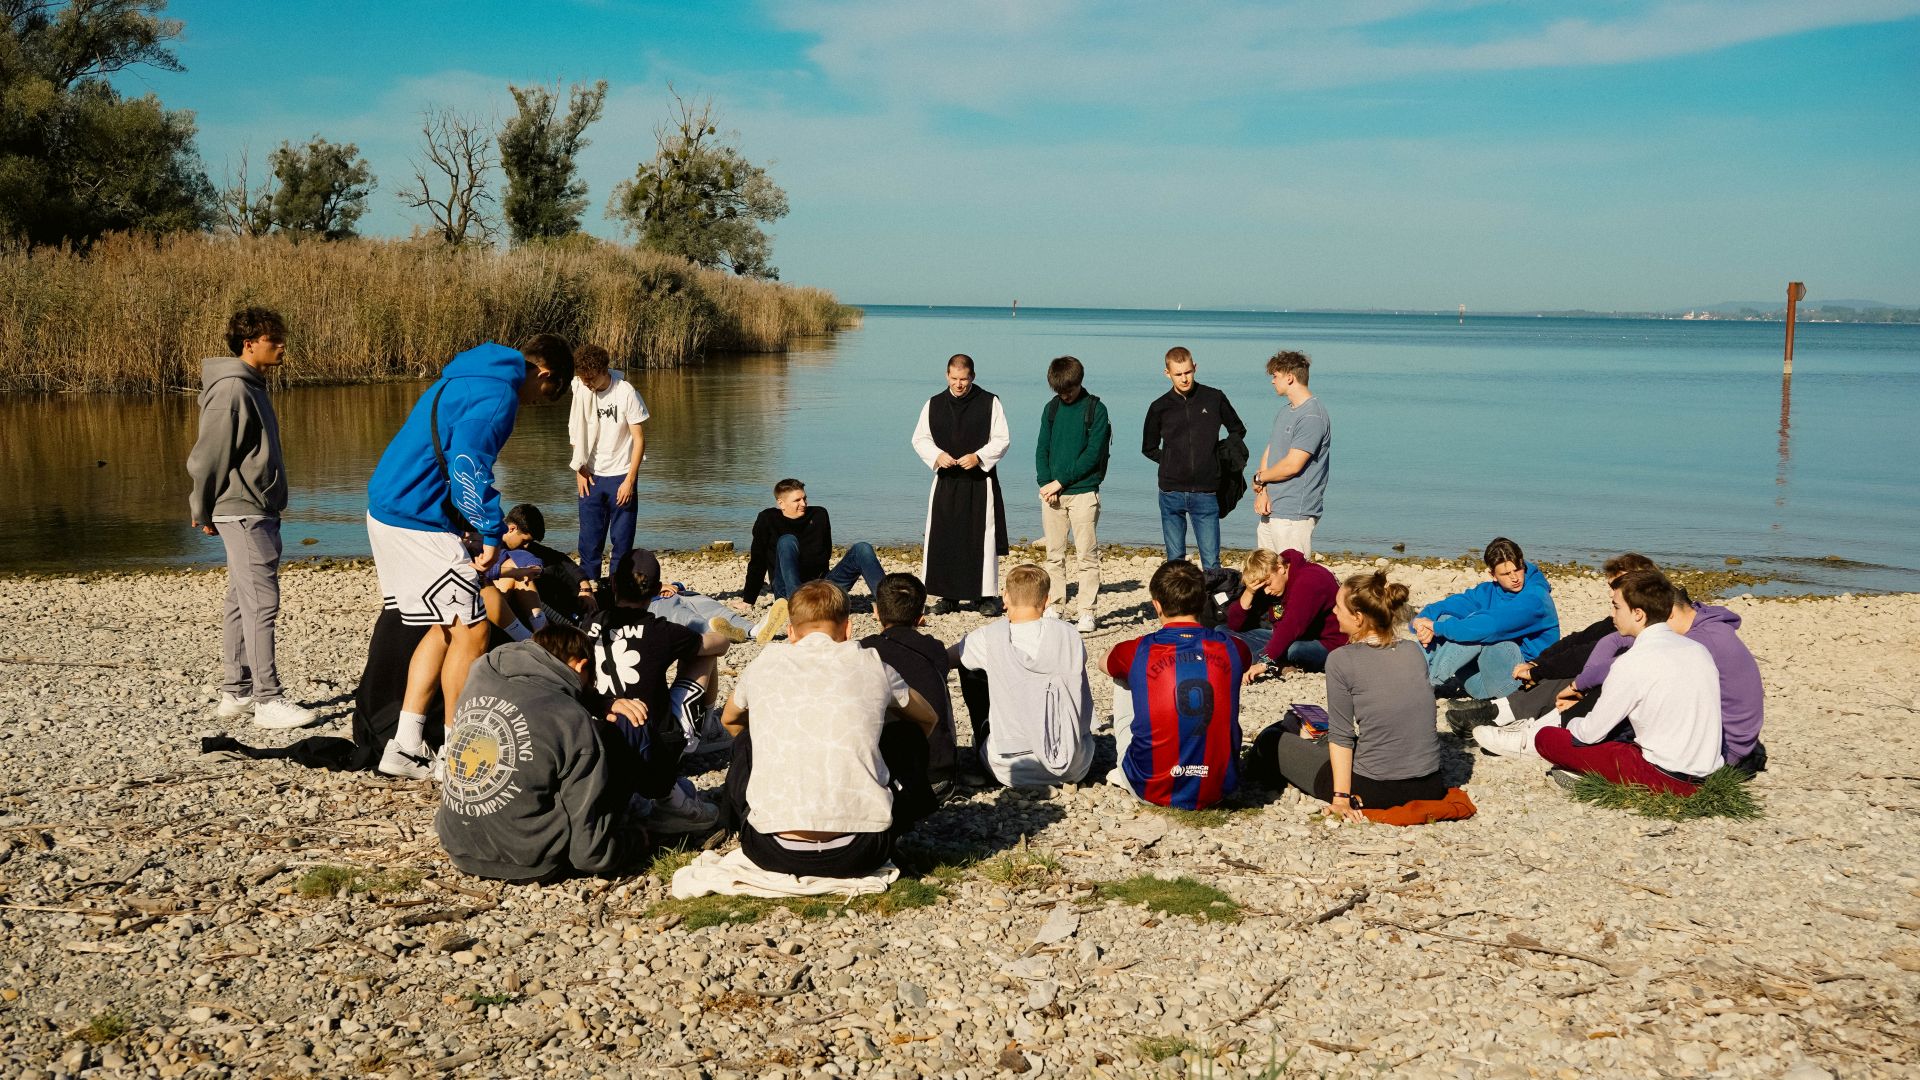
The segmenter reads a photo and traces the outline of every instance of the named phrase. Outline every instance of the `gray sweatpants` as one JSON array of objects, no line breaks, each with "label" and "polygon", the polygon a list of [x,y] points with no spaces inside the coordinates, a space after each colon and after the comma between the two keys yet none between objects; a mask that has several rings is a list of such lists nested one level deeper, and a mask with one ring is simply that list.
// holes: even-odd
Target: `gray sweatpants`
[{"label": "gray sweatpants", "polygon": [[278,566],[282,552],[279,518],[250,517],[214,523],[225,548],[229,573],[229,584],[224,607],[223,691],[236,697],[251,697],[262,703],[280,698],[283,693],[275,662],[275,631],[279,606]]}]

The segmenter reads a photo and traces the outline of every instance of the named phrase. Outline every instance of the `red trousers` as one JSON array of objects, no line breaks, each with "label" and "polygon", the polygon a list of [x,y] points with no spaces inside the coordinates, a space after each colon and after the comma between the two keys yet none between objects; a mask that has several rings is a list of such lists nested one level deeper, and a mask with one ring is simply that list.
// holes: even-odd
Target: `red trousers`
[{"label": "red trousers", "polygon": [[1564,727],[1548,726],[1540,729],[1535,736],[1535,751],[1550,764],[1572,771],[1593,774],[1611,782],[1642,786],[1652,790],[1686,796],[1695,793],[1696,785],[1673,777],[1645,760],[1639,747],[1633,743],[1607,742],[1589,746],[1577,745],[1569,731]]}]

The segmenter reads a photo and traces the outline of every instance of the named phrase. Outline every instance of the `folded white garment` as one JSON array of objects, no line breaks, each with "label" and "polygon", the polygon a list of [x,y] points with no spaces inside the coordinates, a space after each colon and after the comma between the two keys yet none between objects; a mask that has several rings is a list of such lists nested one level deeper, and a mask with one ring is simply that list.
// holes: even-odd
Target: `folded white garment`
[{"label": "folded white garment", "polygon": [[757,867],[739,848],[722,855],[711,851],[703,852],[691,863],[674,872],[671,884],[671,895],[678,900],[711,894],[779,897],[873,894],[883,892],[899,877],[899,870],[890,862],[867,876],[852,878],[797,876],[773,872]]}]

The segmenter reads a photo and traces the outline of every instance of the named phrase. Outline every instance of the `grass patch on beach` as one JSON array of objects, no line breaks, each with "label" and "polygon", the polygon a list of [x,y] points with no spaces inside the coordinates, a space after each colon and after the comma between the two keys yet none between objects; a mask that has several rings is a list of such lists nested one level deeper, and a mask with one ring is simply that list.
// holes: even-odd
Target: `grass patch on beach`
[{"label": "grass patch on beach", "polygon": [[1201,1048],[1186,1038],[1175,1036],[1152,1036],[1140,1038],[1134,1042],[1135,1053],[1144,1060],[1156,1062],[1198,1051]]},{"label": "grass patch on beach", "polygon": [[1191,916],[1209,921],[1238,922],[1241,916],[1240,905],[1224,892],[1184,875],[1169,882],[1146,873],[1129,879],[1102,883],[1096,887],[1098,896],[1140,906],[1161,914]]},{"label": "grass patch on beach", "polygon": [[667,848],[659,851],[653,859],[649,867],[648,874],[663,884],[670,884],[673,874],[679,869],[691,863],[698,855],[699,851],[686,848]]},{"label": "grass patch on beach", "polygon": [[345,894],[374,894],[406,892],[418,888],[423,876],[418,870],[375,870],[357,867],[322,865],[310,868],[297,882],[295,888],[299,896],[309,899],[329,898]]},{"label": "grass patch on beach", "polygon": [[76,1033],[78,1037],[94,1045],[104,1044],[125,1035],[132,1027],[131,1022],[123,1015],[115,1011],[107,1011],[93,1015]]},{"label": "grass patch on beach", "polygon": [[1265,808],[1265,802],[1250,799],[1249,784],[1243,784],[1241,788],[1215,806],[1204,810],[1187,810],[1150,804],[1146,808],[1189,828],[1204,829],[1215,828],[1228,824],[1241,815],[1259,812]]},{"label": "grass patch on beach", "polygon": [[1571,798],[1605,808],[1631,811],[1641,816],[1666,820],[1685,820],[1715,817],[1748,820],[1763,816],[1763,812],[1752,796],[1742,773],[1729,767],[1723,767],[1708,776],[1691,796],[1681,796],[1636,785],[1616,784],[1590,774],[1585,775],[1571,792]]},{"label": "grass patch on beach", "polygon": [[679,916],[683,927],[690,930],[719,925],[744,925],[756,922],[777,908],[783,908],[805,919],[820,919],[833,917],[843,912],[857,912],[888,916],[901,911],[930,906],[945,898],[947,889],[939,882],[915,878],[903,878],[896,881],[884,892],[853,897],[834,895],[815,897],[775,898],[713,895],[661,901],[647,909],[648,916]]},{"label": "grass patch on beach", "polygon": [[468,995],[468,1000],[477,1007],[489,1007],[509,1004],[517,999],[517,995],[511,993],[501,992],[491,993],[475,992]]},{"label": "grass patch on beach", "polygon": [[977,868],[981,878],[1018,890],[1036,886],[1051,880],[1061,870],[1058,858],[1050,852],[1029,847],[1023,837],[1019,847],[979,863]]}]

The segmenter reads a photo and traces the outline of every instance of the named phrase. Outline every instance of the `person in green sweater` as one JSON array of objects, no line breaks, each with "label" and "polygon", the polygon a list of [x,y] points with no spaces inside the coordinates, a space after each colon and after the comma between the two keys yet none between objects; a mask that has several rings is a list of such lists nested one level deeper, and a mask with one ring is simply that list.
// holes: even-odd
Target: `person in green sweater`
[{"label": "person in green sweater", "polygon": [[1107,409],[1099,398],[1083,388],[1084,367],[1078,359],[1065,355],[1050,362],[1047,380],[1056,397],[1045,405],[1036,444],[1036,467],[1050,586],[1047,614],[1058,616],[1066,600],[1068,576],[1066,549],[1070,531],[1074,546],[1074,573],[1078,583],[1078,629],[1084,633],[1094,631],[1100,575],[1096,537],[1099,514],[1099,490],[1108,466],[1111,430]]}]

